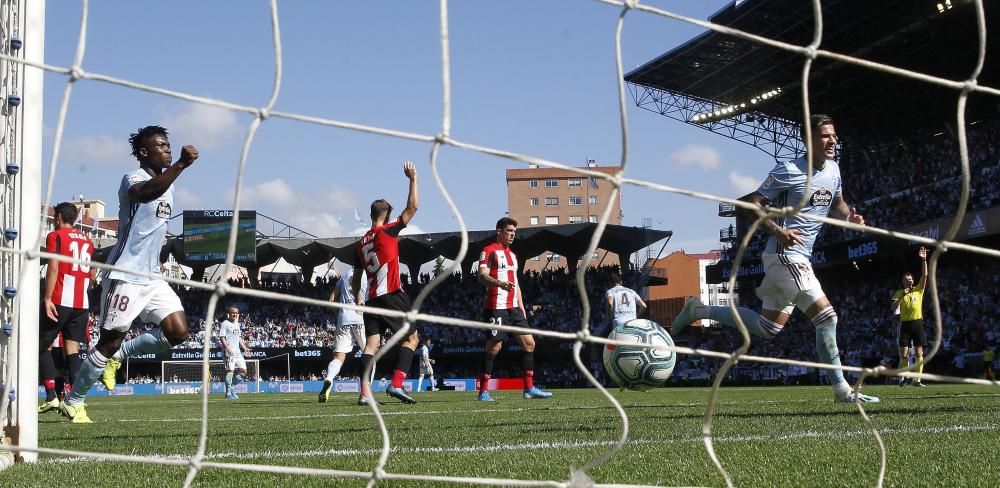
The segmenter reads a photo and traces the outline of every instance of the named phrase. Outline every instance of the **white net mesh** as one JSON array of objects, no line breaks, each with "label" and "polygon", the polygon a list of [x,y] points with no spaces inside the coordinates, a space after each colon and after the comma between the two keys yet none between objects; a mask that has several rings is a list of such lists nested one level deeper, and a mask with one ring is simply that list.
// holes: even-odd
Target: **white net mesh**
[{"label": "white net mesh", "polygon": [[[970,181],[965,116],[966,97],[975,92],[998,97],[1000,90],[975,83],[984,60],[986,30],[982,0],[975,2],[980,45],[978,66],[965,80],[944,79],[819,49],[823,36],[823,16],[820,0],[812,0],[816,30],[809,46],[791,45],[630,1],[600,1],[619,10],[615,32],[615,70],[621,139],[621,171],[613,175],[452,138],[452,89],[447,0],[440,1],[440,28],[442,103],[443,113],[437,134],[414,133],[303,114],[274,110],[282,82],[282,53],[277,0],[270,1],[270,9],[275,71],[272,92],[264,106],[251,106],[156,87],[84,70],[83,60],[86,47],[89,3],[84,0],[79,42],[73,65],[66,67],[27,62],[2,51],[0,57],[6,63],[22,63],[68,77],[55,134],[44,203],[51,203],[53,182],[57,172],[65,120],[75,83],[81,80],[110,84],[252,115],[253,119],[242,148],[232,208],[240,209],[246,162],[258,130],[271,117],[429,144],[429,163],[438,190],[447,202],[464,237],[455,263],[461,263],[468,249],[468,230],[461,212],[452,199],[438,169],[438,152],[443,145],[498,157],[501,162],[511,161],[567,170],[614,185],[613,200],[622,186],[629,185],[705,200],[728,203],[758,213],[759,217],[738,250],[729,284],[732,290],[752,232],[767,218],[797,213],[805,202],[796,202],[796,206],[764,212],[742,201],[629,177],[629,135],[621,50],[622,32],[627,15],[648,15],[683,22],[800,55],[803,59],[802,80],[803,121],[810,117],[808,81],[813,60],[825,58],[953,89],[958,96],[955,119],[961,156],[961,202],[950,229],[939,239],[861,226],[829,218],[815,218],[826,224],[920,243],[932,248],[929,271],[936,342],[927,359],[934,357],[941,337],[941,314],[937,291],[937,267],[940,254],[947,249],[957,249],[994,258],[1000,257],[1000,251],[952,242],[964,215]],[[201,435],[197,450],[185,459],[174,459],[41,448],[24,451],[190,467],[184,486],[189,486],[203,468],[367,479],[370,485],[380,480],[408,480],[462,484],[531,486],[582,486],[589,483],[586,473],[613,457],[629,441],[629,419],[619,402],[598,383],[579,356],[584,343],[607,344],[611,341],[590,335],[590,304],[585,287],[585,269],[611,216],[610,204],[602,215],[575,278],[584,316],[578,332],[570,333],[530,329],[528,333],[573,342],[574,361],[582,374],[602,393],[621,419],[621,435],[606,451],[576,469],[568,480],[529,480],[485,478],[471,472],[465,477],[430,476],[388,472],[384,469],[391,453],[392,439],[376,403],[372,406],[383,440],[378,462],[370,471],[351,471],[206,461],[206,441],[208,429],[208,389],[202,389]],[[733,352],[707,351],[676,346],[676,353],[722,359],[724,363],[716,378],[704,416],[703,437],[708,454],[728,486],[735,485],[713,446],[712,423],[722,379],[736,361],[832,368],[827,364],[747,355],[751,338],[741,323],[742,345]],[[412,311],[404,312],[360,308],[366,313],[402,317],[410,324],[390,339],[381,352],[395,346],[417,320],[479,329],[494,328],[491,324],[421,313],[421,307],[430,292],[450,274],[442,273],[415,298]],[[212,291],[206,316],[213,317],[220,298],[229,295],[284,301],[295,304],[342,308],[339,304],[254,289],[232,288],[224,282],[212,284],[168,278],[171,283]],[[997,384],[983,380],[914,373],[914,366],[901,370],[844,367],[840,369],[860,374],[860,382],[870,376],[888,374],[973,384]],[[877,430],[861,404],[856,407],[880,445],[879,487],[883,484],[887,453]],[[66,259],[58,256],[3,247],[6,264],[13,256],[23,260]],[[228,243],[227,266],[232,264],[236,240],[234,231]],[[204,357],[208,357],[211,340],[205,340]],[[502,325],[501,330],[516,332],[523,330]],[[201,380],[208,381],[209,368],[204,368]],[[238,215],[234,215],[231,225],[236,228]]]}]

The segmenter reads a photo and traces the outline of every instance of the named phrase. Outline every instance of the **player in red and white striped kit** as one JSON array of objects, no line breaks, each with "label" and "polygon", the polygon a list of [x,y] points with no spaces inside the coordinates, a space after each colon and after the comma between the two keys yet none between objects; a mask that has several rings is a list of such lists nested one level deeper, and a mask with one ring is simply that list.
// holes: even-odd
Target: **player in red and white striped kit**
[{"label": "player in red and white striped kit", "polygon": [[[402,289],[400,277],[398,237],[417,211],[418,199],[417,173],[414,163],[406,161],[403,168],[404,174],[409,180],[407,203],[397,220],[390,222],[392,207],[385,199],[375,200],[371,205],[370,212],[372,227],[356,245],[356,253],[361,264],[355,268],[352,283],[352,291],[357,298],[360,289],[363,267],[369,284],[367,297],[358,297],[357,303],[363,303],[367,306],[398,311],[410,311],[411,301]],[[415,326],[399,345],[397,366],[393,374],[391,384],[386,391],[389,396],[408,404],[417,403],[403,388],[403,382],[412,363],[415,350],[420,342]],[[362,371],[366,370],[380,346],[381,333],[388,328],[394,333],[403,327],[403,318],[385,316],[373,313],[364,313],[366,342],[362,357]],[[358,404],[367,405],[365,382],[363,380]]]},{"label": "player in red and white striped kit", "polygon": [[[519,327],[531,327],[527,320],[517,276],[518,268],[517,256],[509,249],[516,235],[517,221],[505,216],[496,222],[497,241],[485,247],[480,256],[478,279],[487,289],[487,296],[484,305],[483,320],[500,325],[507,325]],[[522,371],[524,382],[524,398],[528,399],[552,397],[552,393],[546,392],[534,386],[534,359],[535,341],[530,333],[512,333],[522,348]],[[493,401],[488,387],[495,360],[508,333],[496,330],[488,330],[478,398],[481,401]]]},{"label": "player in red and white striped kit", "polygon": [[71,203],[65,202],[56,205],[54,211],[55,229],[46,236],[46,252],[82,260],[83,263],[48,261],[43,298],[44,310],[39,329],[39,367],[46,391],[46,399],[39,407],[39,413],[58,409],[60,404],[55,387],[55,363],[50,347],[61,331],[64,341],[63,348],[71,382],[77,377],[82,363],[79,353],[80,342],[86,344],[89,315],[88,292],[95,274],[88,265],[94,249],[93,243],[87,235],[73,227],[78,215],[78,208]]}]

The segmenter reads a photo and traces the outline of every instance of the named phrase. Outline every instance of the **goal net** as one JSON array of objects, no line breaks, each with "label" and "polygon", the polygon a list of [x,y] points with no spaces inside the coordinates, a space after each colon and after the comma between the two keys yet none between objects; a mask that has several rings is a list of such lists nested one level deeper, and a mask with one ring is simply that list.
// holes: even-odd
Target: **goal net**
[{"label": "goal net", "polygon": [[[608,43],[614,46],[607,70],[617,83],[605,95],[617,103],[616,123],[620,140],[620,170],[613,174],[578,167],[563,160],[555,161],[462,138],[469,132],[452,130],[453,86],[463,81],[452,78],[452,52],[448,0],[440,0],[436,40],[440,47],[441,114],[432,131],[412,132],[301,112],[279,110],[284,61],[277,0],[268,1],[274,70],[272,88],[261,106],[238,101],[253,97],[212,98],[201,94],[213,92],[194,84],[183,90],[164,88],[128,78],[86,71],[85,59],[90,2],[83,1],[80,36],[71,66],[45,65],[37,58],[0,49],[0,58],[10,68],[65,76],[64,95],[52,136],[52,148],[46,185],[39,185],[42,164],[29,168],[27,155],[21,175],[5,178],[4,225],[21,226],[21,238],[0,248],[5,273],[3,286],[18,286],[18,299],[28,302],[15,311],[4,300],[4,320],[16,321],[11,338],[5,340],[5,392],[15,383],[21,393],[33,389],[36,379],[33,371],[17,371],[11,364],[37,364],[30,351],[38,348],[28,340],[14,347],[16,339],[36,335],[38,295],[22,292],[37,287],[39,258],[75,261],[37,251],[45,241],[34,210],[54,203],[53,181],[62,168],[60,150],[75,83],[82,81],[228,110],[252,118],[235,171],[231,209],[242,209],[248,194],[244,177],[256,137],[274,119],[343,133],[347,132],[418,145],[431,153],[427,162],[435,185],[424,187],[423,195],[433,192],[445,203],[463,237],[452,266],[428,283],[413,300],[412,310],[405,315],[407,325],[388,340],[374,361],[398,344],[418,321],[482,330],[493,329],[516,333],[526,332],[572,344],[572,356],[581,376],[602,393],[620,425],[620,435],[606,443],[592,445],[610,448],[586,451],[587,459],[566,463],[567,479],[543,480],[484,476],[474,471],[450,475],[421,475],[388,469],[397,441],[406,434],[390,431],[376,401],[369,404],[381,437],[374,465],[348,471],[309,466],[283,466],[269,463],[215,462],[207,457],[209,388],[201,388],[201,427],[197,449],[182,456],[162,457],[62,449],[57,446],[36,447],[35,434],[23,423],[32,416],[23,405],[14,416],[22,427],[18,451],[23,455],[42,453],[75,458],[92,458],[134,463],[178,466],[187,470],[184,486],[193,485],[206,467],[238,473],[248,471],[366,480],[370,486],[384,480],[418,481],[433,485],[591,486],[588,476],[619,454],[630,439],[629,418],[620,402],[601,385],[580,355],[584,345],[626,344],[591,335],[590,309],[603,304],[589,302],[585,273],[609,221],[613,206],[606,205],[577,270],[575,284],[582,304],[581,325],[574,331],[534,330],[422,313],[426,297],[462,265],[470,248],[465,216],[450,194],[443,176],[438,157],[443,147],[490,156],[499,164],[533,165],[578,173],[580,177],[615,188],[611,198],[618,198],[622,188],[638,188],[696,199],[725,203],[759,214],[735,256],[728,289],[733,289],[752,233],[768,219],[800,213],[804,202],[789,202],[789,207],[765,211],[730,196],[693,191],[668,184],[672,180],[635,170],[629,156],[630,138],[622,56],[622,35],[626,17],[642,16],[644,21],[681,22],[801,56],[803,62],[802,119],[807,121],[811,112],[808,80],[813,61],[819,58],[860,66],[890,76],[907,77],[953,90],[956,99],[954,122],[963,172],[956,189],[962,195],[950,227],[933,237],[858,225],[830,218],[808,217],[824,224],[925,245],[932,249],[928,287],[936,338],[940,339],[942,326],[936,274],[939,256],[947,249],[964,251],[993,259],[1000,257],[999,251],[954,241],[965,212],[969,191],[969,151],[966,133],[965,106],[970,93],[999,99],[1000,89],[977,84],[987,43],[982,0],[971,2],[979,35],[979,65],[967,78],[946,79],[821,49],[825,20],[820,0],[809,1],[815,20],[814,38],[806,45],[789,44],[633,1],[601,0],[593,2],[607,9]],[[741,323],[742,343],[733,350],[711,351],[680,347],[669,348],[679,354],[722,360],[704,413],[703,440],[706,452],[726,486],[736,485],[714,445],[713,422],[723,379],[736,362],[806,366],[821,369],[840,369],[857,374],[859,382],[876,375],[897,375],[970,384],[996,385],[988,380],[915,373],[915,364],[901,370],[847,366],[835,368],[828,364],[749,355],[750,335]],[[170,284],[211,292],[204,316],[215,317],[225,296],[286,301],[286,305],[340,310],[340,304],[278,291],[232,287],[225,282],[211,283],[168,277]],[[209,359],[204,362],[164,363],[162,375],[207,384],[225,372]],[[40,16],[32,17],[26,5],[42,3],[24,0],[4,3],[4,20],[30,18],[34,22],[24,33],[40,37],[44,24]],[[888,454],[878,430],[860,403],[856,407],[878,445],[878,487],[884,482]],[[233,214],[225,265],[233,265],[238,225],[238,211]],[[9,201],[18,201],[28,217],[9,215]],[[363,307],[365,314],[400,316],[395,312]],[[40,120],[34,120],[34,137],[40,141],[42,129]],[[327,95],[338,80],[323,80]],[[211,341],[205,337],[203,355],[208,359]],[[9,403],[7,394],[2,396],[2,410],[6,414]],[[928,355],[927,362],[938,352],[936,344]],[[163,42],[178,33],[168,30]]]},{"label": "goal net", "polygon": [[[160,379],[161,393],[165,394],[184,393],[199,393],[201,388],[193,388],[191,384],[200,385],[202,378],[204,362],[187,360],[181,361],[170,360],[161,362],[161,374]],[[234,386],[235,392],[240,393],[250,392],[255,393],[261,392],[260,360],[245,360],[247,369],[242,382]],[[224,384],[227,372],[225,360],[209,360],[209,373],[211,381],[211,393],[225,393]]]}]

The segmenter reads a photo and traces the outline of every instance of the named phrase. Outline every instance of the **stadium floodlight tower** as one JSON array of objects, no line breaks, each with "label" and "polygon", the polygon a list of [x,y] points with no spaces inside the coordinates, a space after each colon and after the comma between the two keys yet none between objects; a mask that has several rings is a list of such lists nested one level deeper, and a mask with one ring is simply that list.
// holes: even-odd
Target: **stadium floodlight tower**
[{"label": "stadium floodlight tower", "polygon": [[[7,170],[2,180],[3,204],[0,214],[0,228],[16,230],[16,239],[5,238],[0,246],[0,282],[4,289],[4,296],[0,300],[0,318],[5,326],[0,338],[0,417],[5,435],[14,444],[27,448],[37,448],[38,325],[40,296],[38,283],[40,265],[38,256],[28,256],[44,244],[40,230],[42,147],[42,69],[26,69],[24,62],[43,64],[44,42],[44,0],[19,0],[5,3],[0,12],[0,52],[5,57],[0,75],[0,103],[2,110],[0,121],[0,155]],[[23,460],[33,462],[38,458],[35,453],[21,453]]]}]

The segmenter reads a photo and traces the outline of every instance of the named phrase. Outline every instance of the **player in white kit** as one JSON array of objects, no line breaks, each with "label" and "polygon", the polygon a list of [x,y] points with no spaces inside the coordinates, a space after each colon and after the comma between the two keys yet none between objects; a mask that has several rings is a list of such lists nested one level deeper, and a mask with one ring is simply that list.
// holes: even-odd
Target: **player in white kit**
[{"label": "player in white kit", "polygon": [[430,358],[430,350],[432,343],[431,338],[425,338],[417,351],[417,360],[419,364],[419,375],[416,388],[416,392],[421,392],[425,376],[429,376],[430,382],[429,391],[437,391],[436,382],[435,382],[433,365],[436,361]]},{"label": "player in white kit", "polygon": [[[102,328],[98,344],[90,350],[70,393],[60,408],[61,412],[75,423],[90,423],[84,401],[91,386],[103,375],[102,381],[109,389],[113,388],[117,367],[124,358],[133,355],[164,352],[188,339],[187,316],[177,295],[160,276],[160,252],[166,241],[167,224],[173,211],[173,183],[198,157],[198,150],[192,145],[183,146],[180,159],[173,163],[166,129],[158,126],[146,126],[129,137],[132,153],[140,163],[140,168],[123,176],[119,188],[119,228],[118,239],[106,262],[127,269],[154,275],[150,277],[117,270],[103,273],[102,293],[99,323]],[[122,340],[136,318],[160,326],[123,344]]]},{"label": "player in white kit", "polygon": [[242,382],[247,372],[246,362],[243,353],[251,354],[243,339],[239,319],[240,313],[237,307],[231,305],[228,310],[227,319],[221,323],[219,336],[224,351],[226,372],[225,383],[226,398],[231,400],[240,399],[233,387]]},{"label": "player in white kit", "polygon": [[616,273],[612,275],[612,283],[614,286],[606,291],[605,295],[606,301],[606,308],[613,321],[613,328],[637,318],[639,314],[643,313],[647,307],[645,303],[635,291],[622,285],[623,281],[621,274]]},{"label": "player in white kit", "polygon": [[[353,350],[355,345],[360,349],[364,348],[366,338],[364,328],[364,318],[362,313],[354,310],[340,309],[337,318],[337,326],[334,336],[334,356],[327,367],[324,383],[318,397],[320,404],[328,401],[334,380],[339,373],[346,359],[347,354]],[[356,303],[351,287],[354,270],[351,268],[342,274],[336,285],[330,300],[344,304],[354,304],[363,305],[363,303]],[[361,297],[367,296],[367,280],[361,280]]]}]

